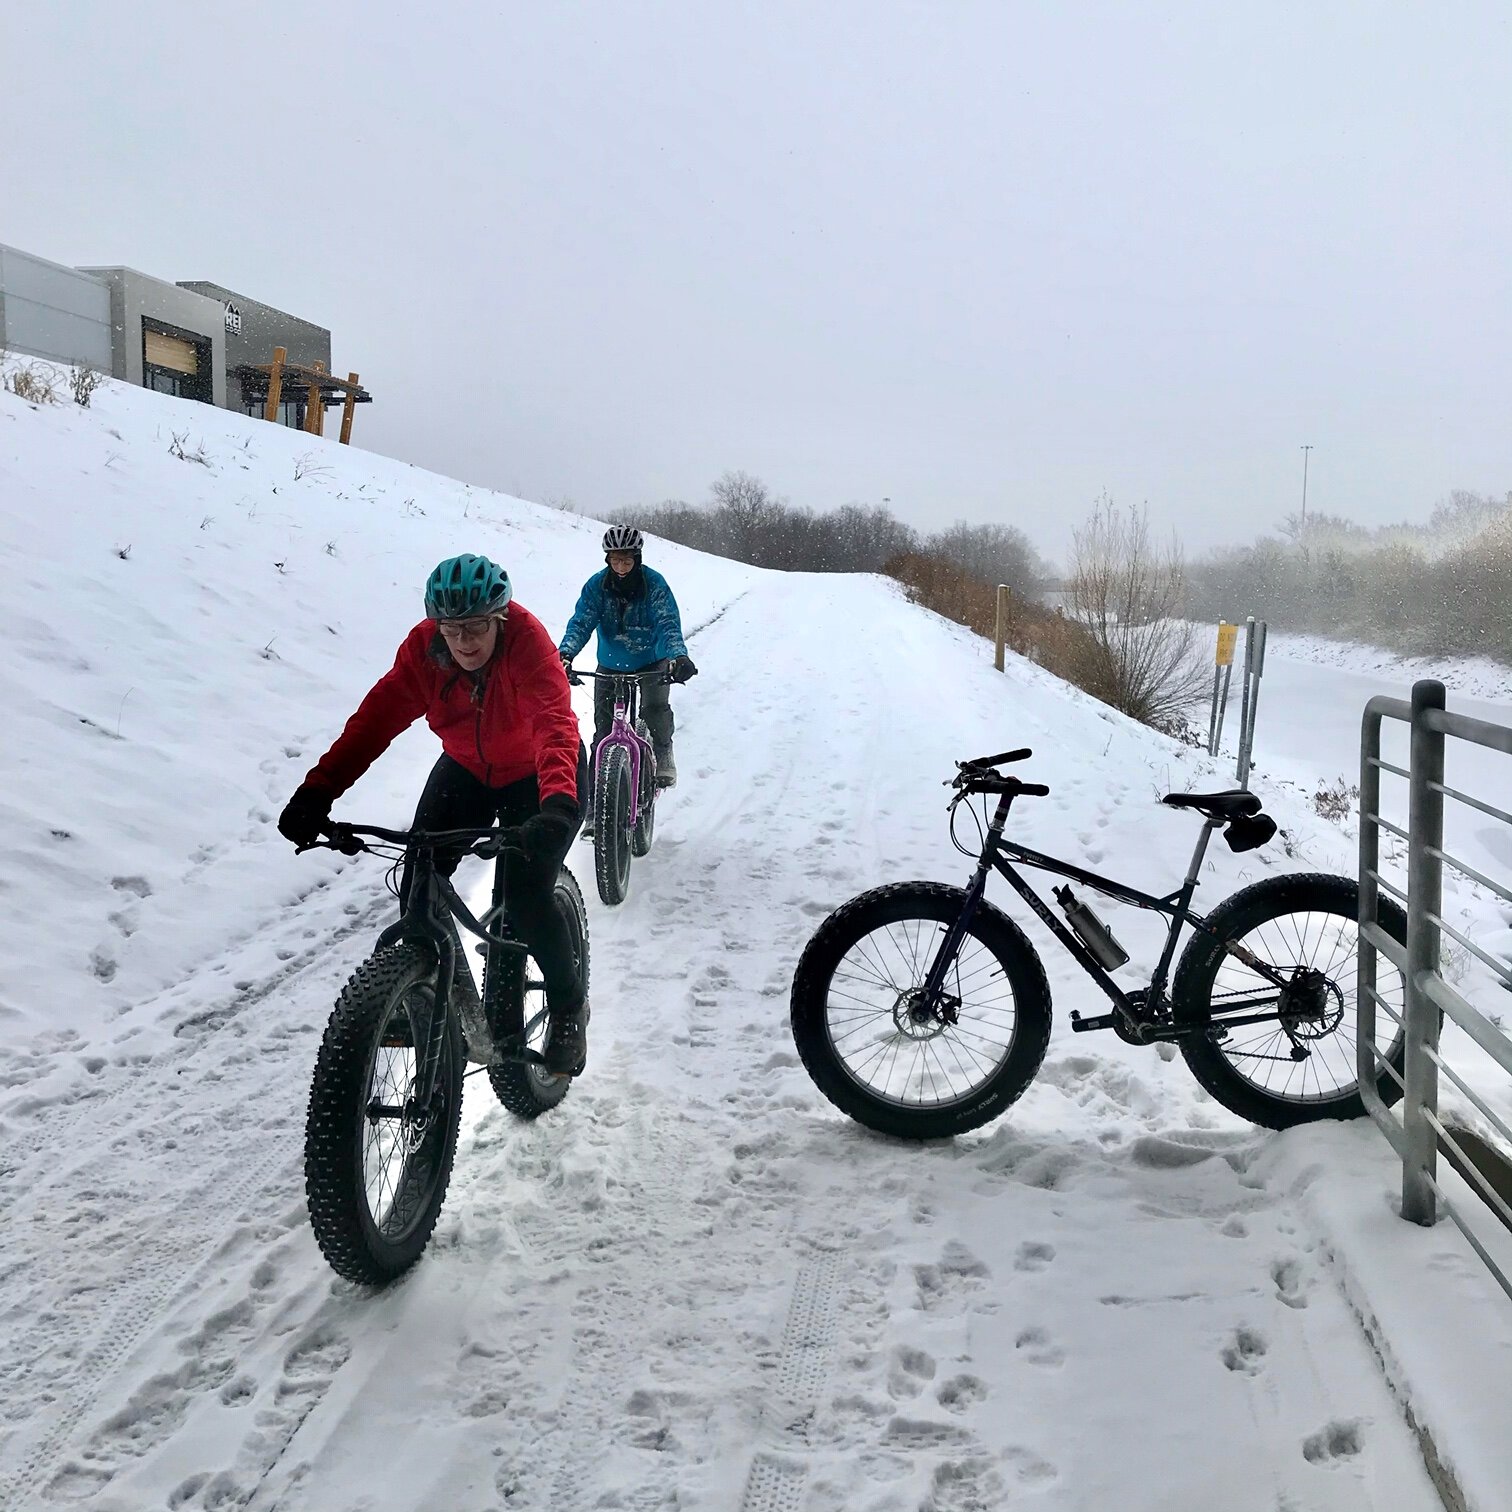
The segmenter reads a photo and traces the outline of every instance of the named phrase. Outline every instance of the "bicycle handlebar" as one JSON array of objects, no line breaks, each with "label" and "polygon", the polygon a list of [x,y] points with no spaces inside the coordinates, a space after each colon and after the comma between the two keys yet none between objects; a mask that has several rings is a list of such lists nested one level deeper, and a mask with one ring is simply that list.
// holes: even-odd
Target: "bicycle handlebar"
[{"label": "bicycle handlebar", "polygon": [[1022,748],[988,756],[972,759],[957,765],[964,768],[975,767],[993,767],[1001,763],[1013,763],[1032,757],[1032,749]]},{"label": "bicycle handlebar", "polygon": [[327,838],[297,848],[297,853],[314,848],[330,848],[352,856],[371,848],[362,842],[367,837],[409,848],[413,846],[436,846],[460,843],[464,850],[483,859],[493,859],[505,851],[523,852],[524,848],[518,841],[518,827],[477,826],[451,829],[398,831],[375,826],[363,826],[331,821],[322,827]]},{"label": "bicycle handlebar", "polygon": [[957,763],[957,776],[946,784],[956,788],[961,796],[971,793],[986,794],[995,793],[1010,796],[1049,796],[1050,790],[1047,785],[1024,782],[1013,776],[994,770],[998,763],[1016,762],[1028,759],[1033,753],[1027,747]]},{"label": "bicycle handlebar", "polygon": [[569,682],[581,683],[585,679],[613,681],[639,681],[644,680],[670,683],[674,681],[670,671],[663,669],[654,669],[639,671],[618,672],[597,670],[593,671],[580,670],[570,667],[566,669]]}]

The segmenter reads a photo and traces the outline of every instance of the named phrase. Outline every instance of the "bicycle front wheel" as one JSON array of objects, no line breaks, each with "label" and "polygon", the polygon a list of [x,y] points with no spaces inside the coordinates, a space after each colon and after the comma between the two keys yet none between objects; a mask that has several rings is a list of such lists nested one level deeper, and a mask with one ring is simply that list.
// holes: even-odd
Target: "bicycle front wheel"
[{"label": "bicycle front wheel", "polygon": [[[1322,1119],[1354,1119],[1366,1113],[1358,1079],[1358,883],[1351,877],[1295,874],[1266,879],[1224,900],[1207,920],[1215,934],[1199,932],[1187,944],[1174,979],[1172,1001],[1178,1022],[1205,1025],[1205,1030],[1181,1039],[1181,1050],[1195,1078],[1223,1105],[1254,1124],[1277,1129]],[[1405,985],[1401,972],[1381,953],[1377,965],[1378,1092],[1388,1106],[1400,1097],[1405,1051]],[[1379,900],[1378,921],[1388,934],[1405,946],[1406,920],[1403,910],[1384,894]],[[1269,1021],[1225,1027],[1224,1012],[1271,1014]],[[1264,963],[1270,974],[1261,974],[1250,962]]]},{"label": "bicycle front wheel", "polygon": [[435,1091],[423,1108],[417,1101],[416,1076],[434,1005],[434,963],[416,946],[401,944],[381,951],[356,971],[337,1001],[320,1046],[308,1104],[305,1151],[306,1194],[315,1238],[331,1267],[347,1279],[373,1285],[391,1280],[414,1264],[428,1243],[443,1202],[454,1159],[461,1107],[464,1052],[456,1015],[446,1013]]},{"label": "bicycle front wheel", "polygon": [[881,1132],[913,1139],[947,1137],[979,1126],[1002,1114],[1029,1086],[1043,1059],[1050,1034],[1050,998],[1042,965],[1027,938],[1005,914],[983,900],[945,980],[941,1003],[926,1011],[921,988],[949,927],[963,914],[965,890],[941,884],[913,882],[883,887],[854,898],[825,920],[802,953],[791,990],[791,1028],[798,1051],[811,1078],[830,1101],[853,1119]]},{"label": "bicycle front wheel", "polygon": [[630,815],[631,784],[628,754],[622,745],[609,747],[594,786],[594,845],[596,878],[599,895],[605,904],[613,906],[623,902],[628,893],[632,853]]}]

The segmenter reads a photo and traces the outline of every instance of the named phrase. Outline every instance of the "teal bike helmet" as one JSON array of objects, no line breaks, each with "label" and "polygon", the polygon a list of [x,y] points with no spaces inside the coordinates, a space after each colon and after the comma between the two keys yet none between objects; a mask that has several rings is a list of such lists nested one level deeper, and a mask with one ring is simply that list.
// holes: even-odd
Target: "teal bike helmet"
[{"label": "teal bike helmet", "polygon": [[471,618],[502,613],[511,601],[512,591],[507,572],[487,557],[465,554],[442,561],[429,576],[425,591],[425,607],[427,616],[438,621]]}]

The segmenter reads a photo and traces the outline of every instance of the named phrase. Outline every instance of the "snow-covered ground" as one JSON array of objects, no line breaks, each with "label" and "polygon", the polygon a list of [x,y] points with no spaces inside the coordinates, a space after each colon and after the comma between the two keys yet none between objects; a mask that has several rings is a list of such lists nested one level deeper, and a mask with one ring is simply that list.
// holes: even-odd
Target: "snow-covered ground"
[{"label": "snow-covered ground", "polygon": [[[1227,769],[1138,727],[1020,660],[998,676],[982,643],[872,579],[769,574],[658,544],[651,556],[677,589],[701,676],[676,695],[680,781],[621,909],[590,905],[594,1011],[589,1069],[558,1110],[525,1127],[473,1079],[453,1182],[432,1249],[404,1282],[378,1295],[335,1280],[313,1245],[301,1190],[301,1139],[308,1078],[328,1006],[392,909],[377,862],[292,853],[272,827],[278,808],[418,618],[422,577],[439,556],[475,548],[507,563],[522,601],[558,630],[598,556],[594,524],[269,426],[109,384],[87,412],[0,400],[0,631],[6,636],[0,894],[11,922],[1,963],[0,1508],[629,1509],[956,1512],[1018,1506],[1160,1512],[1418,1512],[1438,1505],[1403,1408],[1428,1428],[1479,1512],[1500,1512],[1512,1467],[1498,1409],[1512,1383],[1512,1311],[1449,1225],[1426,1233],[1397,1220],[1385,1142],[1367,1125],[1268,1134],[1239,1122],[1198,1090],[1180,1061],[1069,1030],[1069,1010],[1093,1008],[1088,986],[1016,903],[1050,969],[1058,1026],[1040,1079],[1003,1120],[948,1144],[914,1147],[874,1136],[838,1116],[803,1076],[785,1025],[791,970],[810,931],[837,902],[879,881],[965,875],[945,832],[943,781],[954,758],[1025,743],[1053,796],[1017,809],[1026,841],[1154,887],[1180,878],[1195,826],[1155,801],[1168,789],[1226,785]],[[1292,710],[1273,660],[1260,716],[1261,786],[1294,851],[1213,852],[1202,895],[1212,900],[1269,871],[1354,868],[1350,835],[1313,813],[1301,788],[1336,774],[1308,701]],[[435,749],[421,728],[401,739],[337,813],[377,823],[404,823]],[[1136,974],[1159,949],[1151,919],[1107,908]]]},{"label": "snow-covered ground", "polygon": [[1512,699],[1512,667],[1487,657],[1408,657],[1386,649],[1309,634],[1269,630],[1267,658],[1277,656],[1289,662],[1308,662],[1337,669],[1348,675],[1369,677],[1374,683],[1406,688],[1421,677],[1442,680],[1449,692],[1505,704]]}]

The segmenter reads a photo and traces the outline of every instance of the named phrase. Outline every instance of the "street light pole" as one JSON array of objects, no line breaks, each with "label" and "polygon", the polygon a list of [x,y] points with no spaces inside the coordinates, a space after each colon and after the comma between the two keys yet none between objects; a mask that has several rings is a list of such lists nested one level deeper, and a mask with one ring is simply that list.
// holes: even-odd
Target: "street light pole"
[{"label": "street light pole", "polygon": [[1301,446],[1304,454],[1304,473],[1302,489],[1302,501],[1301,516],[1302,524],[1305,528],[1306,518],[1307,476],[1309,456],[1308,455],[1313,448],[1310,444]]}]

